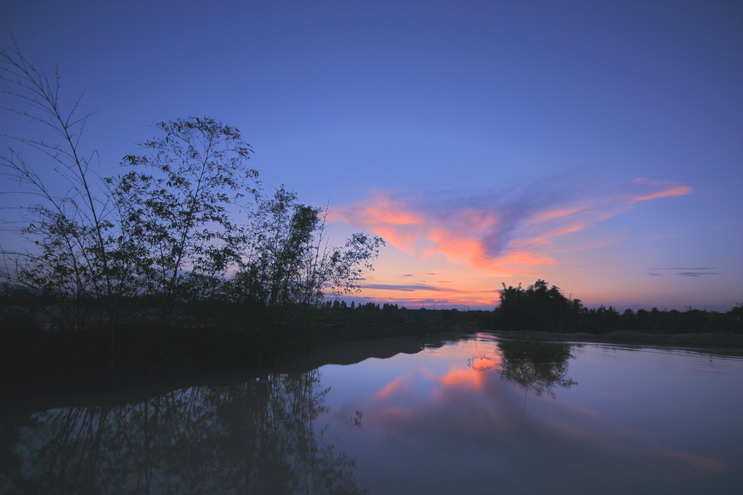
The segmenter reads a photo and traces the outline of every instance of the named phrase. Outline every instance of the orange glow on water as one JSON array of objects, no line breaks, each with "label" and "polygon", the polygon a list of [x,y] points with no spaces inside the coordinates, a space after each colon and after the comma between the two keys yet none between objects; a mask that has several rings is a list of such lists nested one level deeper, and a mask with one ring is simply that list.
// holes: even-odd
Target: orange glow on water
[{"label": "orange glow on water", "polygon": [[456,368],[451,370],[437,381],[447,387],[464,387],[478,390],[483,388],[485,382],[485,378],[482,371],[469,368],[464,369]]}]

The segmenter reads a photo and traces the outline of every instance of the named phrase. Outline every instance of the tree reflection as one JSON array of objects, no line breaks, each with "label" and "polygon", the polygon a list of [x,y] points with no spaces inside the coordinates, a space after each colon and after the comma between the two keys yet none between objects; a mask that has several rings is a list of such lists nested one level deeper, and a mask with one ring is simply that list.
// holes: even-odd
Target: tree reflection
[{"label": "tree reflection", "polygon": [[554,387],[568,388],[578,383],[567,377],[569,359],[574,358],[571,345],[560,343],[548,343],[532,341],[498,341],[497,345],[501,354],[500,373],[503,378],[539,395],[546,393],[554,396]]},{"label": "tree reflection", "polygon": [[15,426],[15,452],[17,463],[0,475],[0,486],[8,493],[47,493],[176,494],[204,493],[227,494],[347,494],[362,493],[355,485],[352,460],[338,453],[315,432],[313,421],[324,410],[322,403],[327,391],[320,388],[317,370],[300,374],[268,375],[239,385],[182,389],[146,401],[115,407],[99,406],[56,409],[33,415],[33,426]]}]

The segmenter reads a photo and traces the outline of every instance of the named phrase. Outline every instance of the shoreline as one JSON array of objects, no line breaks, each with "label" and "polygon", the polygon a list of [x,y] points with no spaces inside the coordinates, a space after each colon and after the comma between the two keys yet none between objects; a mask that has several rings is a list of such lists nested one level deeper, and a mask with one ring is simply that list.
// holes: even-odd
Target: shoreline
[{"label": "shoreline", "polygon": [[[172,362],[163,364],[154,358],[162,355],[158,352],[137,361],[138,355],[119,362],[118,374],[107,378],[105,362],[91,362],[73,370],[64,366],[89,357],[90,352],[73,356],[61,356],[62,362],[53,364],[41,363],[38,355],[32,364],[25,360],[29,355],[26,350],[3,362],[4,377],[0,382],[4,391],[0,396],[0,405],[24,402],[53,403],[84,402],[90,399],[123,396],[144,396],[184,387],[235,382],[266,374],[307,371],[332,362],[318,356],[329,356],[328,349],[345,349],[345,355],[337,364],[351,364],[370,357],[388,357],[393,343],[409,353],[417,352],[416,345],[422,342],[435,341],[437,335],[455,336],[475,332],[475,323],[468,321],[381,321],[333,322],[323,325],[324,334],[319,338],[308,328],[308,334],[287,332],[285,336],[278,334],[289,327],[278,326],[271,342],[260,342],[250,334],[232,335],[228,333],[197,330],[205,338],[199,339],[183,336],[186,342],[181,342],[178,350],[189,351]],[[241,350],[248,346],[253,350],[256,356],[244,361],[238,360]],[[214,347],[213,351],[230,352],[222,361],[202,351]],[[48,352],[59,354],[61,346],[49,346]],[[377,348],[376,355],[366,355],[370,346]],[[225,341],[232,344],[228,349],[224,349]],[[38,368],[36,364],[47,364],[45,368]],[[260,347],[257,343],[267,343],[266,347]],[[165,345],[160,351],[172,349]],[[233,340],[219,341],[230,336]],[[46,335],[53,338],[59,335]]]},{"label": "shoreline", "polygon": [[743,357],[743,334],[719,333],[660,334],[629,331],[619,331],[597,334],[582,332],[561,333],[529,331],[476,330],[473,322],[400,322],[393,324],[378,322],[374,326],[386,326],[388,335],[368,336],[370,328],[363,326],[365,331],[346,333],[347,339],[328,340],[315,344],[305,355],[293,355],[268,365],[229,369],[202,369],[196,372],[132,381],[113,388],[97,387],[78,389],[64,379],[65,386],[54,389],[27,382],[28,389],[7,390],[0,402],[6,406],[20,403],[53,404],[86,402],[91,399],[111,399],[115,401],[114,397],[137,397],[148,396],[184,387],[233,383],[270,373],[286,373],[305,372],[325,365],[350,365],[372,358],[384,359],[400,353],[415,354],[425,347],[442,345],[447,341],[481,333],[491,334],[501,339],[582,344],[606,344],[639,347],[652,347],[672,350],[676,349],[727,356]]},{"label": "shoreline", "polygon": [[695,349],[705,352],[712,352],[729,355],[743,356],[743,334],[719,332],[707,333],[680,333],[674,334],[652,333],[633,331],[616,331],[599,334],[584,332],[559,333],[522,330],[507,331],[497,330],[483,330],[483,332],[491,333],[499,337],[509,339],[550,341],[607,344],[621,344],[625,345]]}]

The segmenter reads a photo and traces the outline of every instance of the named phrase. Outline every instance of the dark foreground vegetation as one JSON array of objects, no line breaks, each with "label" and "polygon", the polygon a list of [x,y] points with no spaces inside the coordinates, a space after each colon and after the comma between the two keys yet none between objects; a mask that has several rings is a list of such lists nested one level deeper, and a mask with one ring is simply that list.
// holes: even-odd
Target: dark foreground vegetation
[{"label": "dark foreground vegetation", "polygon": [[[8,393],[64,393],[119,388],[149,382],[186,382],[240,370],[273,368],[306,356],[324,344],[379,338],[453,332],[473,332],[476,328],[476,319],[482,312],[458,312],[454,310],[409,310],[392,305],[365,304],[351,307],[340,301],[318,306],[289,304],[276,308],[263,305],[248,305],[217,299],[175,304],[172,318],[165,324],[159,320],[160,305],[157,300],[138,297],[118,302],[123,315],[118,322],[112,339],[108,328],[90,325],[79,329],[62,326],[65,307],[74,303],[69,300],[55,300],[17,288],[6,287],[0,294],[0,340],[0,385]],[[94,310],[98,303],[91,301]]]},{"label": "dark foreground vegetation", "polygon": [[267,192],[258,179],[258,171],[246,166],[253,150],[235,128],[208,117],[187,117],[155,123],[153,137],[140,144],[136,152],[123,157],[116,168],[102,162],[97,150],[85,147],[83,131],[90,115],[80,112],[80,100],[69,102],[62,97],[60,76],[50,77],[30,63],[15,45],[0,49],[0,80],[8,129],[1,130],[0,174],[3,178],[2,229],[5,236],[0,251],[0,278],[5,280],[0,296],[0,334],[5,380],[17,383],[37,378],[48,383],[79,376],[100,383],[135,374],[161,374],[161,370],[259,365],[315,340],[306,321],[326,294],[342,295],[354,292],[363,271],[370,269],[384,240],[371,234],[355,233],[341,246],[328,245],[323,209],[300,203],[296,195],[282,186]]}]

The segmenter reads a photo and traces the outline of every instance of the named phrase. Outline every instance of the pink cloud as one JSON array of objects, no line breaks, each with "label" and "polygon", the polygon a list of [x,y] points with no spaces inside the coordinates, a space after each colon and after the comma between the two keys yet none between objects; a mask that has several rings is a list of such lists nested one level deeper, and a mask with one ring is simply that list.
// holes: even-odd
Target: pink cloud
[{"label": "pink cloud", "polygon": [[688,194],[692,191],[691,187],[685,185],[667,182],[651,181],[645,178],[638,178],[633,180],[633,183],[651,188],[662,188],[662,189],[642,194],[636,195],[630,198],[630,201],[634,203],[644,201],[676,196],[680,196]]},{"label": "pink cloud", "polygon": [[574,208],[558,208],[539,212],[534,216],[536,220],[541,221],[546,221],[559,219],[572,216],[581,212],[580,208],[572,207]]},{"label": "pink cloud", "polygon": [[644,195],[636,196],[631,199],[632,202],[636,202],[645,201],[662,198],[668,197],[685,195],[690,193],[692,189],[687,186],[677,186],[669,189],[664,190],[649,194]]},{"label": "pink cloud", "polygon": [[692,188],[683,184],[656,181],[640,178],[622,186],[603,191],[581,184],[540,184],[519,189],[517,194],[493,193],[455,197],[445,193],[418,195],[396,191],[377,191],[370,198],[332,210],[328,218],[332,221],[344,221],[375,233],[403,252],[425,259],[439,254],[449,261],[482,270],[504,274],[519,274],[528,267],[557,265],[552,253],[562,252],[554,248],[555,240],[587,229],[634,207],[641,202],[689,194]]}]

